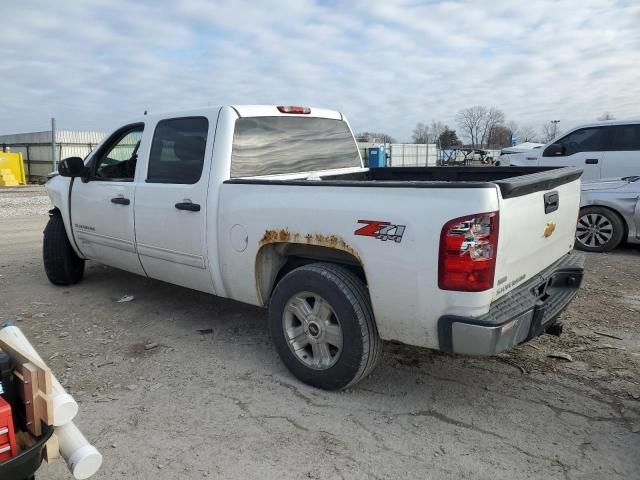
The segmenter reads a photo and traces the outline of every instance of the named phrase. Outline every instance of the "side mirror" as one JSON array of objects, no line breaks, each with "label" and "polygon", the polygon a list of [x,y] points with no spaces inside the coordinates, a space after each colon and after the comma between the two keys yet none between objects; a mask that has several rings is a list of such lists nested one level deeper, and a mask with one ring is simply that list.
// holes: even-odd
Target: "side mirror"
[{"label": "side mirror", "polygon": [[86,172],[86,168],[83,159],[79,157],[70,157],[60,161],[58,165],[58,172],[61,176],[68,177],[78,177],[83,176]]},{"label": "side mirror", "polygon": [[566,153],[566,149],[564,145],[556,143],[549,145],[545,150],[543,154],[543,156],[560,156],[565,154]]}]

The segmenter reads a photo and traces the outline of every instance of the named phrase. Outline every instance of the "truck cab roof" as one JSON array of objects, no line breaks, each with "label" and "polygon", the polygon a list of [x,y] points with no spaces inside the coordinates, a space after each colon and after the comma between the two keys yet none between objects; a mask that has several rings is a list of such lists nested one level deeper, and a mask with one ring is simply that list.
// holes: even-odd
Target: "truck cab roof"
[{"label": "truck cab roof", "polygon": [[280,116],[294,116],[322,118],[341,120],[345,120],[344,116],[338,111],[315,107],[301,107],[308,109],[310,113],[284,113],[278,109],[290,106],[264,105],[227,105],[225,106],[218,106],[195,109],[148,114],[134,119],[130,123],[144,122],[176,117],[197,116],[206,116],[211,117],[216,115],[221,108],[228,108],[234,111],[240,117],[257,117]]}]

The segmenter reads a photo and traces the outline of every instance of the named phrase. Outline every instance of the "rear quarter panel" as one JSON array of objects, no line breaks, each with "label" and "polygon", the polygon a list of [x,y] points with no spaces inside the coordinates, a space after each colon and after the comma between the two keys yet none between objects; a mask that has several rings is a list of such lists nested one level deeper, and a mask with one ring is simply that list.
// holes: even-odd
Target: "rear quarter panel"
[{"label": "rear quarter panel", "polygon": [[[437,274],[439,239],[442,226],[451,219],[470,214],[498,209],[497,188],[411,188],[307,186],[248,184],[223,184],[220,191],[217,237],[223,289],[228,297],[251,304],[263,304],[256,287],[256,257],[263,244],[274,239],[273,232],[286,231],[282,238],[295,243],[313,243],[318,238],[334,238],[334,242],[360,259],[365,271],[378,328],[382,338],[437,349],[437,320],[445,312],[455,314],[482,314],[488,310],[492,292],[470,293],[445,292],[438,289]],[[371,237],[355,235],[355,231],[364,226],[358,220],[382,221],[405,226],[401,242],[384,241]],[[247,244],[245,251],[238,251],[232,243],[232,228],[236,231],[246,232]]]}]

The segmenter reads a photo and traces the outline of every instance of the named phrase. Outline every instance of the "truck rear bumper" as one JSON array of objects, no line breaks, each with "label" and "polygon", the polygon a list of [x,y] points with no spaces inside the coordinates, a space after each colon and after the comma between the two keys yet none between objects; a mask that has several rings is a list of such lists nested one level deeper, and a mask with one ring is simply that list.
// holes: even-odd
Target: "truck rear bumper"
[{"label": "truck rear bumper", "polygon": [[574,298],[582,281],[584,266],[584,255],[575,253],[566,255],[525,283],[492,303],[489,312],[479,317],[468,317],[449,315],[441,316],[438,323],[439,346],[441,351],[472,355],[493,355],[519,344],[541,335],[551,325]]}]

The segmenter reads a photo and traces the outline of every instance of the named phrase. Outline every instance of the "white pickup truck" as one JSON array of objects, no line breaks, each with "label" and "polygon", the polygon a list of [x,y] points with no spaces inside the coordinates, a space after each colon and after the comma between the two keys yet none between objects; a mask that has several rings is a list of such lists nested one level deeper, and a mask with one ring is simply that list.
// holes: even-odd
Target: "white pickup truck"
[{"label": "white pickup truck", "polygon": [[170,115],[147,115],[114,131],[86,159],[70,158],[60,162],[59,173],[46,184],[53,206],[44,235],[43,257],[47,278],[56,285],[69,285],[82,280],[85,258],[166,282],[269,308],[269,327],[274,344],[285,365],[302,381],[326,389],[341,389],[361,380],[373,369],[381,353],[383,339],[449,352],[490,356],[546,332],[575,295],[583,277],[583,257],[572,252],[580,199],[580,170],[575,168],[364,168],[349,125],[340,112],[305,107],[227,106]]}]

